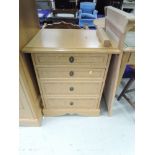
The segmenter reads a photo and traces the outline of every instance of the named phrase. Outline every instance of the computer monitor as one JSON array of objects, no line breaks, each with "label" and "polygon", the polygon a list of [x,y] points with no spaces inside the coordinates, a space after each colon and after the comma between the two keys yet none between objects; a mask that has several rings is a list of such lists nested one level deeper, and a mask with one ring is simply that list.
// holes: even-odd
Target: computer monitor
[{"label": "computer monitor", "polygon": [[70,0],[55,0],[55,5],[56,9],[72,9],[76,8],[76,3],[74,2],[70,2]]}]

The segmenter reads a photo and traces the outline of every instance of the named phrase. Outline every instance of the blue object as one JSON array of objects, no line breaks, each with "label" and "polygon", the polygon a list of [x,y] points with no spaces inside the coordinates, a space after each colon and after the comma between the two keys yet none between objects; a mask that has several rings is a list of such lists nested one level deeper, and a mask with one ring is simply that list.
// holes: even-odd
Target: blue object
[{"label": "blue object", "polygon": [[48,9],[49,10],[38,9],[37,12],[38,10],[38,15],[40,23],[41,27],[42,26],[44,22],[45,22],[48,17],[48,16],[51,12],[51,8],[50,10]]},{"label": "blue object", "polygon": [[38,9],[38,17],[41,18],[47,18],[47,17],[51,12],[51,10],[46,10]]},{"label": "blue object", "polygon": [[82,2],[80,3],[79,18],[79,26],[82,27],[85,25],[87,25],[89,27],[94,27],[95,25],[93,24],[93,20],[97,18],[97,14],[98,12],[99,11],[95,10],[96,3],[88,2]]},{"label": "blue object", "polygon": [[94,16],[94,15],[87,13],[82,13],[81,16],[82,19],[96,19]]},{"label": "blue object", "polygon": [[134,69],[129,66],[131,65],[127,65],[125,71],[123,75],[123,78],[134,78],[135,76],[135,70]]}]

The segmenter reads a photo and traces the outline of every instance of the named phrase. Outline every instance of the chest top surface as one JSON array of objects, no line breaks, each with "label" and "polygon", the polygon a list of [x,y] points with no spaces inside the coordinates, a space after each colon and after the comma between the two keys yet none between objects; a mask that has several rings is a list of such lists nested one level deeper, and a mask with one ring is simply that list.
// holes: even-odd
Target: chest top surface
[{"label": "chest top surface", "polygon": [[22,51],[26,53],[47,53],[60,52],[58,51],[65,52],[90,52],[109,53],[109,54],[116,53],[120,53],[120,50],[116,48],[112,47],[108,48],[104,47],[97,37],[96,30],[85,30],[79,29],[81,30],[75,29],[41,29],[28,44],[24,47]]}]

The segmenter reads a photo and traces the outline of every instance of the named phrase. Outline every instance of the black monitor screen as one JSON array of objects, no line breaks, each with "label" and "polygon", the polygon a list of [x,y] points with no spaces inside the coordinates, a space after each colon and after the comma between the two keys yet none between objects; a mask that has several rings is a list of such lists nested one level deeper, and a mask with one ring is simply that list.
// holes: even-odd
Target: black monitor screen
[{"label": "black monitor screen", "polygon": [[70,0],[55,0],[55,5],[56,9],[71,9],[75,8],[75,3],[70,2]]}]

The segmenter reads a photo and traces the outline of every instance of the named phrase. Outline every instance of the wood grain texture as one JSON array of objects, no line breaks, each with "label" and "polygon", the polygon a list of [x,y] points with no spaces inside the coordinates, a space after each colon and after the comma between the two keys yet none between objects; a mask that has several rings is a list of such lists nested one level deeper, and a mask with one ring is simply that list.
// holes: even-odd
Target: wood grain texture
[{"label": "wood grain texture", "polygon": [[[42,114],[41,115],[40,102],[41,102],[40,95],[38,95],[38,90],[36,90],[36,85],[35,87],[32,79],[29,73],[29,71],[26,65],[24,60],[23,60],[21,55],[20,54],[20,58],[19,65],[20,63],[19,69],[20,77],[19,75],[20,83],[19,92],[20,92],[19,96],[20,100],[19,99],[19,104],[22,104],[23,107],[27,107],[23,109],[20,109],[20,119],[25,120],[23,119],[28,119],[29,121],[31,117],[32,121],[34,119],[38,119],[40,122],[41,118]],[[20,125],[22,125],[25,123],[21,123],[22,121],[21,122],[20,120]],[[31,122],[30,125],[32,125]]]},{"label": "wood grain texture", "polygon": [[118,87],[120,83],[122,78],[127,64],[134,65],[135,65],[135,53],[131,52],[124,52],[122,57],[120,69],[119,74],[118,82],[117,83],[117,87]]},{"label": "wood grain texture", "polygon": [[[100,101],[101,97],[100,97],[104,84],[103,80],[105,80],[105,70],[108,70],[107,64],[110,57],[106,54],[96,54],[95,52],[90,54],[83,53],[83,54],[76,52],[76,54],[71,54],[74,58],[74,62],[70,63],[69,59],[71,55],[67,53],[69,52],[63,53],[57,53],[51,54],[47,53],[41,54],[36,54],[32,53],[32,58],[37,78],[44,105],[43,112],[45,116],[51,116],[67,114],[67,113],[72,114],[76,114],[89,116],[90,115],[94,116],[99,115],[99,109]],[[75,78],[70,77],[69,70],[74,71]],[[40,75],[40,67],[42,72]],[[39,57],[45,57],[42,59]],[[41,78],[43,74],[44,78]],[[73,105],[69,105],[73,103]]]},{"label": "wood grain texture", "polygon": [[123,48],[123,52],[129,52],[134,53],[135,51],[135,32],[133,31],[128,31],[125,37],[124,46]]},{"label": "wood grain texture", "polygon": [[69,114],[70,115],[74,115],[76,114],[84,116],[99,116],[100,114],[100,109],[76,109],[78,108],[73,109],[67,108],[69,109],[43,109],[44,116],[57,116]]},{"label": "wood grain texture", "polygon": [[[116,9],[111,7],[107,7],[107,15],[105,21],[105,32],[109,38],[112,43],[112,47],[104,47],[97,36],[96,31],[92,30],[66,30],[60,29],[50,30],[43,29],[37,33],[35,37],[24,47],[22,51],[26,53],[32,53],[32,57],[35,70],[38,82],[42,96],[45,107],[46,107],[46,98],[51,97],[59,98],[68,96],[69,97],[84,97],[92,95],[98,99],[100,104],[101,94],[104,87],[104,94],[106,103],[107,103],[109,115],[113,114],[112,113],[112,107],[117,86],[117,81],[118,79],[120,66],[121,62],[124,43],[125,35],[129,21],[129,16]],[[38,67],[49,68],[61,67],[63,68],[70,67],[99,69],[101,68],[106,69],[106,73],[102,80],[96,79],[95,78],[88,81],[85,79],[80,78],[73,81],[69,79],[63,78],[65,79],[54,80],[53,78],[49,78],[45,80],[40,79],[38,72]],[[61,115],[65,113],[74,114],[72,113],[89,115],[90,114],[94,115],[99,114],[99,103],[96,109],[91,109],[89,110],[73,108],[53,109],[48,109],[44,108],[43,111],[45,115]],[[71,54],[77,54],[77,62],[75,61],[70,64],[68,60],[68,56],[69,54],[72,58]],[[77,91],[71,95],[69,93],[71,87],[73,87],[69,85],[76,85]],[[37,57],[45,53],[45,56],[39,58],[35,58],[35,53]],[[92,59],[88,56],[92,54],[97,55]],[[108,54],[108,58],[103,60],[101,59],[106,55],[104,54]],[[97,54],[102,54],[98,58]],[[106,67],[102,65],[106,63]],[[105,82],[105,89],[104,86],[104,80]],[[73,93],[76,89],[73,89]],[[102,60],[104,63],[102,64]]]},{"label": "wood grain texture", "polygon": [[43,90],[43,94],[47,96],[52,95],[65,95],[63,96],[68,95],[70,96],[75,95],[98,95],[100,91],[101,87],[101,81],[77,81],[73,80],[75,81],[48,81],[44,82],[46,81],[41,82],[42,90]]},{"label": "wood grain texture", "polygon": [[19,3],[19,45],[20,47],[18,48],[22,49],[33,37],[39,30],[39,20],[37,14],[37,9],[35,3],[35,1],[33,0],[20,0]]},{"label": "wood grain texture", "polygon": [[112,45],[109,38],[105,32],[102,28],[97,28],[97,32],[96,30],[97,34],[97,35],[100,41],[103,45],[105,47],[111,47]]},{"label": "wood grain texture", "polygon": [[71,29],[73,30],[65,29],[41,29],[37,34],[23,49],[22,51],[26,53],[56,53],[60,52],[63,53],[69,52],[67,53],[90,53],[90,54],[95,52],[96,53],[108,53],[108,54],[112,53],[116,53],[116,54],[120,53],[120,50],[118,48],[114,47],[107,48],[103,46],[101,42],[99,40],[95,30],[85,30],[79,29],[81,30]]},{"label": "wood grain texture", "polygon": [[62,69],[62,67],[50,67],[52,68],[46,67],[37,67],[37,69],[38,75],[41,80],[56,79],[60,79],[60,80],[64,79],[69,80],[76,79],[74,80],[79,79],[95,79],[93,78],[97,79],[101,79],[100,80],[104,77],[105,73],[105,69],[96,69],[89,67],[91,68],[86,68],[72,67],[68,66]]},{"label": "wood grain texture", "polygon": [[127,32],[124,44],[123,52],[123,56],[122,57],[120,69],[119,74],[117,85],[117,87],[118,87],[120,83],[125,70],[127,64],[129,64],[134,65],[135,63],[135,32]]},{"label": "wood grain texture", "polygon": [[81,109],[79,108],[84,109],[93,109],[97,108],[98,99],[96,98],[84,98],[86,97],[81,98],[70,97],[66,98],[45,98],[46,102],[46,109],[65,109],[63,108],[76,109],[74,108]]},{"label": "wood grain texture", "polygon": [[123,54],[120,67],[119,75],[117,83],[117,87],[118,87],[120,83],[125,70],[125,68],[127,63],[125,62],[128,62],[130,55],[130,53],[126,53],[124,54],[123,52]]},{"label": "wood grain texture", "polygon": [[20,126],[29,127],[37,127],[41,126],[41,118],[37,119],[32,118],[34,119],[22,118],[20,118],[19,122]]},{"label": "wood grain texture", "polygon": [[93,22],[97,29],[98,28],[103,28],[104,30],[105,26],[105,17],[103,18],[98,18],[93,21]]},{"label": "wood grain texture", "polygon": [[124,33],[128,31],[128,27],[135,23],[135,18],[133,14],[130,14],[123,11],[119,9],[115,8],[111,6],[108,6],[106,10],[106,19],[110,20],[113,25],[122,33]]},{"label": "wood grain texture", "polygon": [[115,97],[115,96],[117,85],[120,69],[124,44],[125,39],[125,35],[128,29],[128,24],[129,26],[130,21],[134,21],[134,17],[126,13],[121,10],[120,10],[110,6],[106,7],[105,28],[105,29],[112,43],[113,44],[120,49],[121,53],[120,54],[112,55],[111,59],[107,76],[105,83],[104,94],[105,101],[107,105],[108,109],[108,112],[111,117],[112,113],[112,109]]},{"label": "wood grain texture", "polygon": [[19,113],[19,121],[21,126],[35,126],[40,124],[41,116],[42,118],[41,112],[40,105],[40,99],[39,92],[32,68],[30,57],[22,53],[21,54],[21,50],[29,41],[39,30],[39,24],[37,15],[37,11],[35,5],[35,1],[29,0],[20,0],[19,3],[19,51],[20,49],[19,56],[19,70],[20,76],[19,99],[19,108],[20,106]]},{"label": "wood grain texture", "polygon": [[117,82],[119,74],[119,70],[121,61],[121,56],[123,55],[112,55],[112,58],[111,59],[109,68],[106,81],[105,80],[104,96],[106,104],[107,104],[109,116],[113,115],[112,114],[112,110],[115,96],[117,86]]},{"label": "wood grain texture", "polygon": [[20,102],[19,106],[20,106],[19,114],[20,120],[22,118],[26,118],[33,119],[33,114],[31,110],[31,109],[27,103],[29,102],[28,98],[29,99],[26,95],[27,95],[25,91],[24,90],[23,86],[22,85],[21,79],[22,80],[21,78],[19,85],[19,104]]},{"label": "wood grain texture", "polygon": [[106,54],[94,54],[95,52],[94,50],[94,52],[89,54],[85,54],[84,52],[80,54],[78,52],[74,53],[68,54],[68,52],[64,53],[60,52],[55,54],[33,54],[34,58],[35,64],[37,67],[42,66],[46,67],[50,66],[65,67],[65,66],[70,67],[76,67],[81,66],[85,68],[95,68],[97,65],[97,68],[105,68],[106,66],[106,61],[108,57],[108,55]]}]

